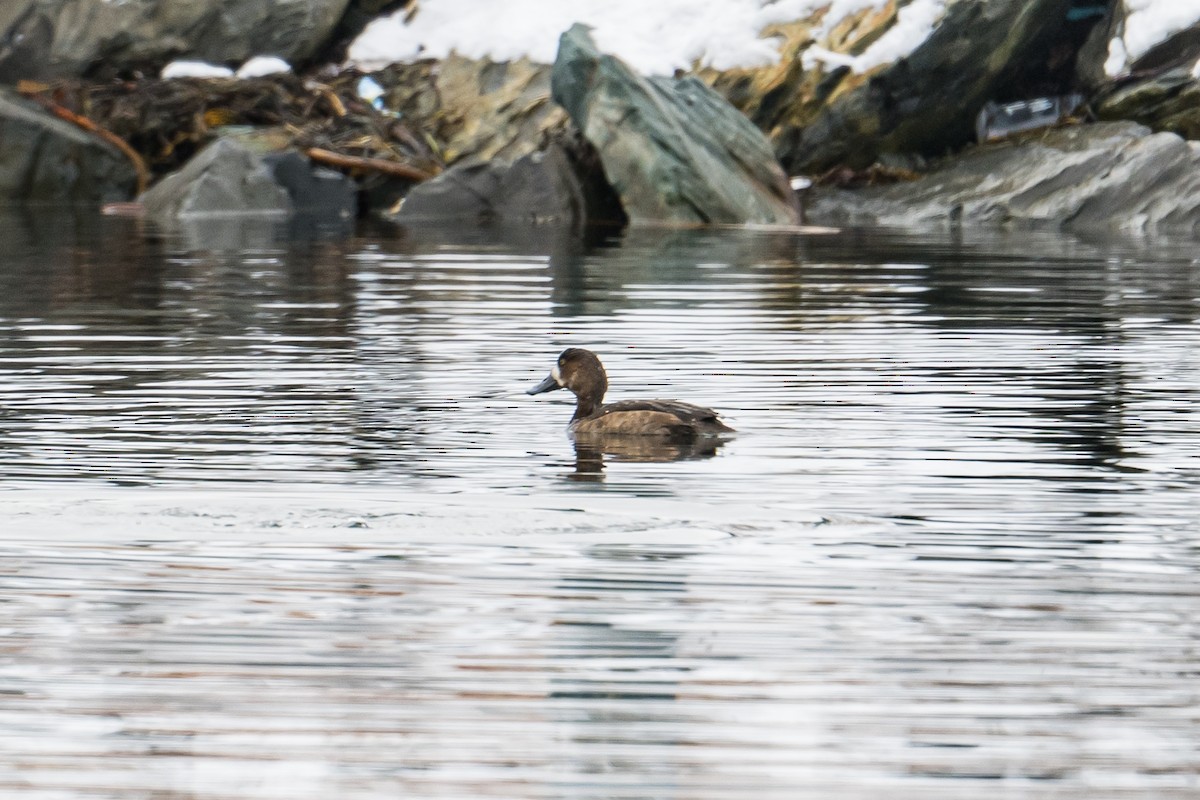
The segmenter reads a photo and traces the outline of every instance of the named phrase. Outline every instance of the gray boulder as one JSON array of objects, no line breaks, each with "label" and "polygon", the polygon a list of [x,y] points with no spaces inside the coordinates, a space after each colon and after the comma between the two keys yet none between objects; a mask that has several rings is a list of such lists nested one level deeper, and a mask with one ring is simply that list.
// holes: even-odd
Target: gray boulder
[{"label": "gray boulder", "polygon": [[99,205],[104,203],[131,199],[135,190],[137,174],[126,156],[109,144],[75,126],[51,116],[40,107],[8,90],[0,88],[0,203],[62,203]]},{"label": "gray boulder", "polygon": [[298,153],[286,152],[264,154],[236,139],[222,138],[202,150],[179,171],[165,177],[140,197],[147,215],[161,224],[169,224],[183,219],[258,216],[283,218],[296,214],[305,214],[319,219],[344,220],[354,217],[356,190],[352,181],[339,173],[314,167]]},{"label": "gray boulder", "polygon": [[1111,230],[1200,232],[1200,144],[1169,133],[1152,133],[1141,125],[1127,122],[1060,128],[1023,142],[1009,142],[976,148],[917,181],[857,190],[812,189],[805,201],[808,220],[819,224],[936,227],[975,225],[1029,225],[1059,227],[1078,231]]},{"label": "gray boulder", "polygon": [[284,217],[292,213],[292,204],[287,192],[274,178],[261,155],[232,139],[219,139],[198,153],[179,171],[168,175],[142,195],[141,202],[148,216],[163,223],[189,217],[210,216],[267,215]]},{"label": "gray boulder", "polygon": [[0,5],[0,81],[11,82],[19,78],[40,79],[89,75],[101,77],[127,69],[157,69],[177,56],[235,64],[259,54],[275,55],[294,63],[312,58],[330,37],[347,6],[348,0],[196,0],[189,2],[165,2],[161,0],[8,0]]},{"label": "gray boulder", "polygon": [[579,148],[552,141],[544,150],[521,157],[511,164],[498,159],[479,164],[455,166],[433,179],[413,188],[393,218],[397,222],[408,226],[450,223],[480,226],[494,225],[505,226],[549,225],[577,230],[588,224],[624,221],[619,204],[602,176],[582,162]]},{"label": "gray boulder", "polygon": [[795,224],[799,219],[798,205],[767,139],[753,124],[715,92],[696,79],[642,78],[617,59],[600,53],[585,26],[576,25],[562,35],[551,79],[552,95],[598,153],[604,171],[631,222]]}]

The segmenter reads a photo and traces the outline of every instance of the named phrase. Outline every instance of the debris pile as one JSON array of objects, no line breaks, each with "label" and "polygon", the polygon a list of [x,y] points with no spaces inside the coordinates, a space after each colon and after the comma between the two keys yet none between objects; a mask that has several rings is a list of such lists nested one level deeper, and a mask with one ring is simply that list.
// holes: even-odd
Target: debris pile
[{"label": "debris pile", "polygon": [[[133,161],[144,185],[181,168],[195,153],[217,138],[235,133],[253,132],[265,150],[300,150],[316,163],[337,168],[359,179],[375,174],[417,183],[439,173],[444,165],[430,127],[436,124],[358,96],[359,73],[345,72],[326,81],[283,73],[250,79],[149,79],[93,84],[78,81],[22,82],[17,91],[58,116],[109,140]],[[394,70],[390,76],[400,80],[406,76]]]}]

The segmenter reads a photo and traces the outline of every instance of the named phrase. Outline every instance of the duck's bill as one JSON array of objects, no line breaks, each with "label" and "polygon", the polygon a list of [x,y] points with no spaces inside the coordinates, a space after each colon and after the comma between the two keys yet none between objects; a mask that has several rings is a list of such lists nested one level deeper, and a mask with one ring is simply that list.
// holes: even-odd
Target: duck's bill
[{"label": "duck's bill", "polygon": [[527,390],[527,394],[534,395],[555,390],[562,388],[553,375],[548,375],[544,380],[537,385]]}]

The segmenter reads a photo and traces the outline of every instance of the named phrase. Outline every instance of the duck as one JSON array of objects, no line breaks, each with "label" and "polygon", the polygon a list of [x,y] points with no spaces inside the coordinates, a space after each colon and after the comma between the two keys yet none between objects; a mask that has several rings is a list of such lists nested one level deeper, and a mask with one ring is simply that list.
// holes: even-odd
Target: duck
[{"label": "duck", "polygon": [[734,433],[734,429],[726,425],[714,409],[675,400],[627,400],[604,404],[603,399],[608,387],[607,375],[599,357],[589,350],[571,347],[562,351],[548,376],[537,385],[527,390],[527,394],[534,395],[566,388],[575,395],[578,404],[567,430],[578,437],[592,437],[614,435],[651,436],[673,442],[691,442],[707,437],[719,437]]}]

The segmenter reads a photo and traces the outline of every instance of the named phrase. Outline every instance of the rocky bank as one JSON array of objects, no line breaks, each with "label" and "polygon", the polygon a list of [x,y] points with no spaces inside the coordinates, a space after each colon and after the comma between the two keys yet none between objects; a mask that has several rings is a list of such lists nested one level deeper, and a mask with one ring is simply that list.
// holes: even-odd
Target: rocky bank
[{"label": "rocky bank", "polygon": [[[484,225],[699,224],[797,224],[800,214],[787,176],[806,176],[817,183],[804,194],[809,221],[842,224],[933,225],[978,224],[1113,228],[1128,231],[1197,229],[1195,136],[1200,135],[1200,29],[1182,30],[1114,69],[1113,47],[1136,5],[1119,0],[946,0],[932,34],[904,57],[874,63],[872,50],[903,24],[915,0],[889,0],[832,21],[829,6],[763,31],[779,42],[783,58],[768,67],[645,77],[598,49],[583,27],[565,33],[555,65],[451,58],[389,67],[369,76],[338,66],[348,36],[372,17],[404,3],[333,0],[155,2],[151,0],[18,0],[0,9],[0,142],[0,201],[97,205],[130,199],[151,183],[183,192],[166,202],[161,186],[147,193],[142,208],[163,221],[191,214],[381,214],[415,226],[447,219]],[[256,79],[160,80],[157,73],[172,58],[205,59],[231,68],[263,52],[286,58],[299,72]]]}]

